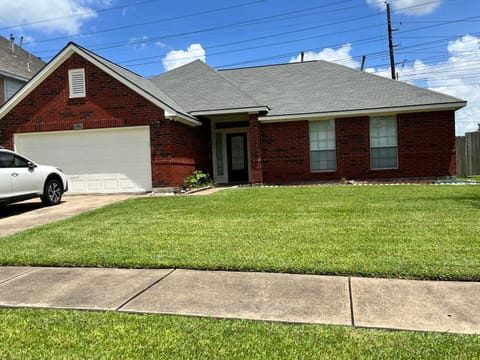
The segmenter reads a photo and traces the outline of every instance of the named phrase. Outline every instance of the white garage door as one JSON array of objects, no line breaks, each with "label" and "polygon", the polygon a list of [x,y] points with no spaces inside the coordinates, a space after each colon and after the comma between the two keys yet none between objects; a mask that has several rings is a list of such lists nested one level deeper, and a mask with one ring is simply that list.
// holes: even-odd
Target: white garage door
[{"label": "white garage door", "polygon": [[152,190],[151,177],[150,135],[148,127],[127,127],[111,129],[46,132],[22,134],[16,134],[14,139],[16,151],[41,164],[53,165],[62,169],[66,174],[69,180],[69,193],[105,193],[128,192],[143,192]]}]

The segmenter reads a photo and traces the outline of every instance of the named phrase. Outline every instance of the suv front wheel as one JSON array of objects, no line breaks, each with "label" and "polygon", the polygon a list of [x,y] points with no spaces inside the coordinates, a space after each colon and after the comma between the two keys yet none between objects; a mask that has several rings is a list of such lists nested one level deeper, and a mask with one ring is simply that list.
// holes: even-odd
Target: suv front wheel
[{"label": "suv front wheel", "polygon": [[41,198],[42,203],[47,206],[54,205],[60,203],[63,193],[63,189],[61,181],[57,179],[50,179],[52,180],[48,180],[45,186],[43,195]]}]

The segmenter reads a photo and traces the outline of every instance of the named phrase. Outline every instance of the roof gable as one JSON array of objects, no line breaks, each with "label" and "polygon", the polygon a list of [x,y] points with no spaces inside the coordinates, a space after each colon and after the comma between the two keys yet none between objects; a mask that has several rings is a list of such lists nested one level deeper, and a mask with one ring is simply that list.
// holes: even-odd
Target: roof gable
[{"label": "roof gable", "polygon": [[148,80],[103,58],[73,43],[69,43],[38,73],[18,92],[11,98],[0,109],[0,119],[6,114],[41,83],[67,59],[73,54],[77,54],[101,69],[116,79],[129,88],[153,103],[157,106],[165,110],[166,116],[195,127],[202,124],[192,116],[187,113],[172,99]]}]

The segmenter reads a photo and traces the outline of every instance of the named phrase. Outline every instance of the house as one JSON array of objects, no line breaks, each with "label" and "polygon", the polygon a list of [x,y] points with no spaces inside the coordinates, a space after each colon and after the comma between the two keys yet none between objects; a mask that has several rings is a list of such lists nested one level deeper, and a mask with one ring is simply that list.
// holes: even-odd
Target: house
[{"label": "house", "polygon": [[13,35],[10,35],[10,39],[8,40],[0,35],[0,105],[9,99],[14,94],[31,78],[45,65],[44,61],[34,56],[33,55],[14,43],[14,39]]},{"label": "house", "polygon": [[199,60],[149,79],[144,78],[74,43],[70,43],[0,109],[0,145],[16,150],[41,162],[57,164],[68,174],[71,192],[136,192],[181,185],[184,178],[197,169],[210,173],[220,183],[288,183],[348,179],[443,178],[455,176],[455,111],[465,106],[466,102],[456,98],[324,61],[305,62],[216,71]]}]

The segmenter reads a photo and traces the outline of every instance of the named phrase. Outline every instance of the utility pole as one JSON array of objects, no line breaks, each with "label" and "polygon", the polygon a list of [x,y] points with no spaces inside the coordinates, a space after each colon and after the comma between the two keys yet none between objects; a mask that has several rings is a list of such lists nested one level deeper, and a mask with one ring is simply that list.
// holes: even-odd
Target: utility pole
[{"label": "utility pole", "polygon": [[389,50],[390,56],[391,76],[395,81],[396,77],[395,63],[394,56],[394,47],[397,46],[393,44],[393,41],[392,32],[398,29],[392,29],[391,25],[390,6],[389,2],[387,1],[385,2],[386,6],[387,18],[388,30]]}]

